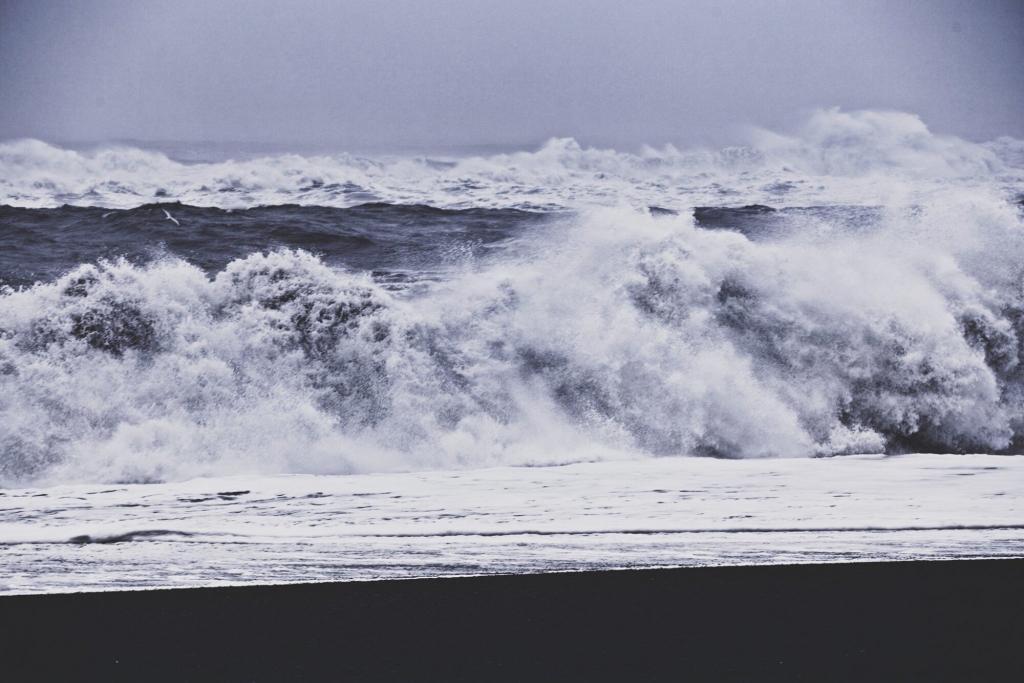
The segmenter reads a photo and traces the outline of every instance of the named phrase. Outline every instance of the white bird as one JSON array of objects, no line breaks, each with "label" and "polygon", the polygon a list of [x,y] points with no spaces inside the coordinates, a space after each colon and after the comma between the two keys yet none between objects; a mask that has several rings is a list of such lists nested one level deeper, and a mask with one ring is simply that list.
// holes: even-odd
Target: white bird
[{"label": "white bird", "polygon": [[162,209],[167,219],[175,223],[175,225],[180,226],[180,225],[179,221],[172,216],[166,209]]}]

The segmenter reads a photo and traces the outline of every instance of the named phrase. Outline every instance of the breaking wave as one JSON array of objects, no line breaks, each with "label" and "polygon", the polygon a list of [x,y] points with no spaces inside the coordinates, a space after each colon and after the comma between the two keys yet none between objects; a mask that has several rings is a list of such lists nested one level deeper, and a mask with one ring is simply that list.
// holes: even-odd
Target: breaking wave
[{"label": "breaking wave", "polygon": [[1001,188],[951,187],[926,203],[888,204],[864,213],[841,208],[776,213],[766,208],[672,214],[622,207],[589,209],[553,220],[518,251],[464,264],[423,290],[395,291],[363,271],[334,266],[301,249],[259,250],[208,271],[171,254],[141,264],[117,259],[81,265],[51,281],[3,291],[0,306],[0,479],[148,481],[240,472],[347,472],[561,462],[670,455],[735,457],[821,456],[906,450],[1020,452],[1024,443],[1024,245],[1021,212]]},{"label": "breaking wave", "polygon": [[[1024,142],[1007,137],[983,145],[932,133],[918,117],[901,112],[826,110],[814,112],[794,134],[752,129],[748,146],[717,150],[646,147],[636,154],[584,147],[571,138],[552,139],[536,151],[481,157],[414,157],[337,155],[303,156],[291,154],[209,163],[180,163],[159,152],[121,146],[82,152],[59,148],[34,139],[0,143],[0,204],[23,207],[94,206],[125,209],[155,202],[175,202],[200,207],[243,208],[278,205],[348,207],[370,202],[429,205],[440,208],[515,208],[531,210],[622,204],[686,209],[693,205],[764,204],[795,206],[826,203],[889,203],[913,188],[916,192],[942,191],[954,178],[961,186],[968,182],[1018,184],[1024,177]],[[913,186],[893,180],[914,179]]]}]

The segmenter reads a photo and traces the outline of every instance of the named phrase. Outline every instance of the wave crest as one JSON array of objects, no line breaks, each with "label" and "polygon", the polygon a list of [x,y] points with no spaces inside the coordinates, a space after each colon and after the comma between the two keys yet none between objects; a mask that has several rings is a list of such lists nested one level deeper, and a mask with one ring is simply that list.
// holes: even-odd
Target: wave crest
[{"label": "wave crest", "polygon": [[368,202],[417,203],[446,208],[474,207],[544,209],[618,204],[672,206],[678,208],[723,202],[800,204],[882,202],[896,194],[944,187],[950,179],[1019,184],[1022,179],[1021,141],[1006,137],[983,145],[932,133],[918,117],[905,112],[825,110],[813,112],[795,133],[783,134],[754,129],[750,146],[718,150],[645,147],[639,154],[584,147],[571,138],[555,138],[536,151],[480,157],[434,159],[387,156],[373,158],[348,154],[307,157],[291,154],[216,163],[177,163],[161,153],[121,146],[87,152],[61,149],[33,139],[0,143],[0,203],[26,207],[55,207],[63,204],[129,208],[156,201],[176,201],[195,206],[233,208],[286,204],[346,207]]}]

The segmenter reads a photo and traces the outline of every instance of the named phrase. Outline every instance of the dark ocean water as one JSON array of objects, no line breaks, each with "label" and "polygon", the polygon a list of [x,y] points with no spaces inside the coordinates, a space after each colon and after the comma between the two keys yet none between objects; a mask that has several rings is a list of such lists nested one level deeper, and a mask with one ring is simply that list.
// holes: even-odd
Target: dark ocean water
[{"label": "dark ocean water", "polygon": [[[50,280],[84,263],[122,258],[137,265],[168,256],[180,257],[212,274],[254,252],[286,248],[307,250],[331,265],[372,273],[381,282],[398,282],[425,277],[462,260],[483,258],[549,224],[571,217],[571,212],[540,212],[515,209],[444,209],[421,205],[363,204],[348,208],[284,205],[231,210],[174,203],[149,204],[122,210],[93,207],[25,208],[0,205],[0,286],[21,287]],[[869,231],[878,224],[882,211],[879,207],[835,206],[775,208],[763,205],[696,207],[691,213],[697,225],[706,229],[734,231],[758,241],[777,239],[800,229],[802,222],[813,220],[842,231]],[[654,206],[648,208],[652,216],[676,216],[679,212]]]},{"label": "dark ocean water", "polygon": [[369,273],[384,281],[428,274],[459,258],[484,256],[488,250],[523,235],[526,230],[550,220],[551,215],[511,209],[483,209],[449,210],[416,205],[367,204],[346,208],[287,205],[231,210],[168,203],[150,204],[123,210],[70,206],[37,209],[0,206],[0,285],[18,287],[52,279],[81,264],[123,257],[136,265],[169,255],[180,257],[213,274],[231,262],[254,252],[286,248],[303,249],[318,255],[327,263]]}]

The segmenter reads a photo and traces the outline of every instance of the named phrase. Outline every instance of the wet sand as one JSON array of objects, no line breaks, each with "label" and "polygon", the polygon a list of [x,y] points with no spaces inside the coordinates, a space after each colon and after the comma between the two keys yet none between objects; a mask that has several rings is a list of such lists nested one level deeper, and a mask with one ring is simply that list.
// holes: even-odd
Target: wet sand
[{"label": "wet sand", "polygon": [[220,681],[345,680],[541,681],[546,680],[1019,680],[1024,673],[1019,645],[1024,641],[1024,560],[977,560],[782,566],[694,568],[262,586],[0,597],[0,642],[5,680],[133,680]]}]

